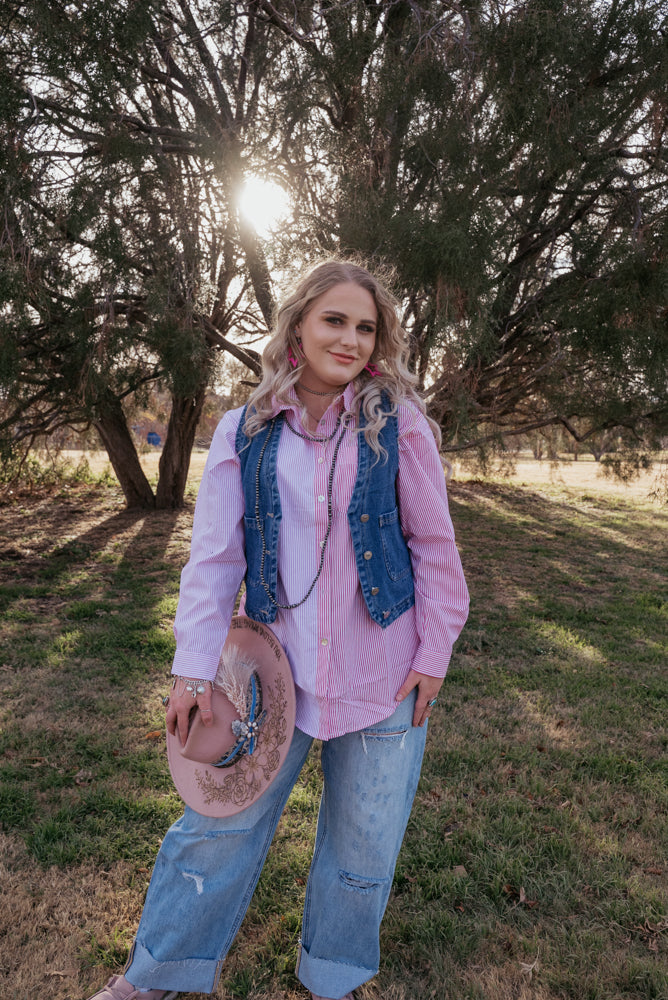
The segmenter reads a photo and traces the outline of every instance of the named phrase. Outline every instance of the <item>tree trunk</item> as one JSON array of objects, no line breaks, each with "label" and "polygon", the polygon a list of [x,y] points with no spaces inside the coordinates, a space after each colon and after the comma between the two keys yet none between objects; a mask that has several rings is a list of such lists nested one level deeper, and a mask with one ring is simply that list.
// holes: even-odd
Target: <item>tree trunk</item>
[{"label": "tree trunk", "polygon": [[124,494],[128,509],[136,508],[151,509],[155,508],[155,499],[150,485],[141,466],[135,445],[130,434],[120,400],[108,393],[99,406],[98,417],[93,421],[101,438]]},{"label": "tree trunk", "polygon": [[172,400],[172,407],[165,441],[159,464],[159,478],[156,494],[155,506],[159,509],[181,508],[184,504],[184,494],[196,429],[200,418],[206,395],[206,385],[202,385],[195,396],[182,397],[174,396]]},{"label": "tree trunk", "polygon": [[271,330],[274,316],[275,303],[273,297],[271,276],[265,255],[260,242],[251,224],[240,215],[239,220],[239,234],[256,300],[261,310],[268,329]]}]

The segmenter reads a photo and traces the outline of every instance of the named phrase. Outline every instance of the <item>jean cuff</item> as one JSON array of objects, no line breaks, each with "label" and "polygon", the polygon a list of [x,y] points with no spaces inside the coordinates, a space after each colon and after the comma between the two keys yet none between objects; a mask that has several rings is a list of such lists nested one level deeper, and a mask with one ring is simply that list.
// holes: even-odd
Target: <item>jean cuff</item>
[{"label": "jean cuff", "polygon": [[194,959],[161,962],[155,959],[147,949],[135,940],[125,973],[126,978],[137,988],[171,990],[179,992],[194,992],[211,993],[215,989],[222,966],[222,960]]},{"label": "jean cuff", "polygon": [[295,972],[298,978],[306,988],[317,995],[337,1000],[355,989],[376,975],[379,969],[370,969],[331,960],[311,957],[300,941],[297,963]]}]

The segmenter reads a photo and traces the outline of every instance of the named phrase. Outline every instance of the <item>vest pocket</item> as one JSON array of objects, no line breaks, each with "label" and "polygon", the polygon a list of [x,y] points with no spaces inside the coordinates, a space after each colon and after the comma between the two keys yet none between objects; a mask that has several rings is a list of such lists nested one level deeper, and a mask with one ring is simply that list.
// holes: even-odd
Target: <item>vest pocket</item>
[{"label": "vest pocket", "polygon": [[411,571],[410,555],[401,529],[398,509],[396,506],[392,511],[379,516],[379,525],[385,564],[389,577],[394,581],[398,581],[410,575]]}]

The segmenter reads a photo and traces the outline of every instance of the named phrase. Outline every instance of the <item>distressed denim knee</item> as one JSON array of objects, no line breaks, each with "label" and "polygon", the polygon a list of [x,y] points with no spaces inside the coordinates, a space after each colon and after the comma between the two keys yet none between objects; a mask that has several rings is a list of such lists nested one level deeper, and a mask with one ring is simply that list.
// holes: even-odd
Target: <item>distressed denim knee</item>
[{"label": "distressed denim knee", "polygon": [[339,878],[343,886],[353,892],[365,894],[381,889],[388,883],[389,879],[366,877],[361,875],[339,870]]}]

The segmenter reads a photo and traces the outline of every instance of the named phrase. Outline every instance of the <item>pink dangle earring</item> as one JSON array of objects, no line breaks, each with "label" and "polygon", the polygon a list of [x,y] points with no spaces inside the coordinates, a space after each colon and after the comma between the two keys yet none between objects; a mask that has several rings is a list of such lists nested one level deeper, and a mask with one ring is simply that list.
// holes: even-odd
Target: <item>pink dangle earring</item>
[{"label": "pink dangle earring", "polygon": [[364,369],[371,377],[375,377],[381,375],[381,371],[373,364],[369,362],[365,365]]},{"label": "pink dangle earring", "polygon": [[[297,367],[299,362],[298,362],[293,353],[291,347],[289,347],[288,354],[288,359],[293,368]],[[301,338],[297,337],[298,348],[300,351],[300,353],[304,353],[301,350]]]}]

